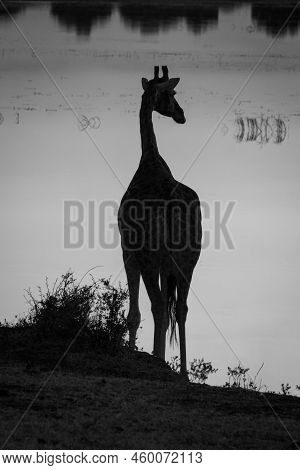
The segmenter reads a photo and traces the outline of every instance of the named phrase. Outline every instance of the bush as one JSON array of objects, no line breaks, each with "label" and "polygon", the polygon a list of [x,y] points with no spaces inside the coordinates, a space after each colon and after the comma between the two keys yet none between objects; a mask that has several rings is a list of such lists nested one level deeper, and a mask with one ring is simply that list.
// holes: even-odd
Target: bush
[{"label": "bush", "polygon": [[228,366],[227,369],[227,374],[229,378],[229,381],[225,383],[224,387],[231,388],[241,388],[255,391],[259,391],[266,386],[262,386],[261,382],[257,386],[256,380],[260,372],[264,365],[263,362],[255,376],[252,380],[248,373],[250,369],[248,368],[243,368],[240,363],[237,367],[232,368]]},{"label": "bush", "polygon": [[189,376],[191,381],[191,382],[203,384],[207,381],[209,375],[215,373],[219,370],[214,368],[213,367],[211,363],[212,362],[205,362],[203,358],[201,359],[194,359],[190,364]]},{"label": "bush", "polygon": [[[213,368],[211,362],[205,362],[203,358],[201,359],[194,359],[190,363],[190,367],[187,372],[188,372],[188,377],[191,382],[196,383],[205,384],[210,374],[217,373],[218,369]],[[180,371],[180,358],[177,356],[173,356],[168,364],[174,372],[179,373]]]},{"label": "bush", "polygon": [[27,291],[26,299],[29,306],[29,314],[23,325],[33,327],[40,337],[45,338],[71,338],[80,330],[84,333],[88,325],[89,318],[95,307],[97,284],[93,281],[91,285],[87,286],[81,286],[76,283],[73,273],[69,272],[61,276],[61,281],[56,280],[51,290],[46,278],[46,285],[44,293],[40,286],[38,289],[38,297],[34,296],[29,288]]},{"label": "bush", "polygon": [[124,289],[119,283],[118,289],[110,283],[110,279],[101,279],[97,296],[97,305],[89,322],[89,332],[95,341],[100,343],[104,347],[111,349],[117,349],[121,346],[127,345],[127,322],[125,314],[125,305],[128,299],[128,289]]},{"label": "bush", "polygon": [[71,271],[61,276],[60,280],[56,280],[51,289],[46,278],[45,288],[38,287],[38,295],[34,296],[30,289],[26,291],[26,300],[29,306],[29,312],[25,318],[20,318],[15,324],[10,324],[5,321],[0,328],[24,334],[24,338],[30,336],[30,341],[36,340],[41,341],[71,341],[75,338],[80,344],[95,345],[104,350],[114,350],[126,344],[127,328],[125,314],[125,305],[128,298],[128,290],[120,285],[114,287],[109,279],[97,279],[91,278],[91,283],[87,285],[79,285]]},{"label": "bush", "polygon": [[290,391],[291,387],[289,383],[284,384],[283,382],[281,385],[281,393],[284,395],[289,395],[290,393]]}]

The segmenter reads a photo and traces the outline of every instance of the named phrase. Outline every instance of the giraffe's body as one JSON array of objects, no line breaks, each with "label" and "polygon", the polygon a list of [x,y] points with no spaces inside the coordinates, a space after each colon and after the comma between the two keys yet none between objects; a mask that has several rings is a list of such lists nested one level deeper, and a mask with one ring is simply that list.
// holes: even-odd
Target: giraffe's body
[{"label": "giraffe's body", "polygon": [[[139,166],[121,202],[119,213],[119,226],[122,240],[123,256],[128,282],[130,298],[130,307],[128,316],[129,340],[131,347],[135,346],[136,334],[141,318],[138,301],[140,278],[142,276],[149,296],[155,325],[153,354],[165,359],[166,334],[171,319],[174,331],[175,321],[178,323],[181,355],[181,373],[186,374],[185,322],[187,313],[187,298],[193,271],[200,254],[201,244],[201,216],[198,196],[193,190],[175,180],[168,166],[158,151],[152,120],[152,113],[154,109],[165,115],[170,115],[167,106],[161,107],[155,84],[159,83],[165,86],[167,79],[164,71],[164,79],[158,79],[156,70],[156,78],[147,84],[154,82],[154,86],[145,86],[140,113],[140,125],[142,145],[142,155]],[[184,114],[173,96],[172,101],[172,118],[178,122],[185,122]]]}]

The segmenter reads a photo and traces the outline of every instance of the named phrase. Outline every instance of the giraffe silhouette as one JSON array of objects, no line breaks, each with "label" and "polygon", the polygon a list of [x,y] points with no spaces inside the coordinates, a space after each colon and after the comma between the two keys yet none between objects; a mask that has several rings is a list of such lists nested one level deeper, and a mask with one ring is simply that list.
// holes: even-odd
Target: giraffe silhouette
[{"label": "giraffe silhouette", "polygon": [[159,78],[159,67],[155,66],[153,79],[142,78],[142,86],[144,90],[140,111],[140,126],[142,154],[138,168],[120,204],[118,220],[123,252],[123,257],[128,283],[130,304],[127,320],[130,347],[135,348],[136,337],[141,319],[139,299],[140,276],[143,279],[151,304],[154,321],[154,339],[153,354],[165,360],[166,338],[167,328],[171,325],[170,339],[177,342],[176,323],[178,324],[180,349],[181,374],[187,377],[185,324],[188,310],[187,299],[193,272],[201,251],[201,215],[199,198],[193,190],[174,179],[169,167],[159,153],[152,121],[153,110],[164,116],[171,117],[176,123],[185,124],[185,115],[175,98],[175,90],[180,78],[169,78],[167,66],[162,66],[163,76]]}]

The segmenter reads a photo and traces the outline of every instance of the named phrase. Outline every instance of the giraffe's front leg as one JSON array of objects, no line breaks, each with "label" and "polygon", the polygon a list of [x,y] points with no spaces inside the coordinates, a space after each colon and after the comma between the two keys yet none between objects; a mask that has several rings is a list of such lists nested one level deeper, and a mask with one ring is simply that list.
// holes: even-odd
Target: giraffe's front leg
[{"label": "giraffe's front leg", "polygon": [[141,319],[141,316],[139,311],[135,309],[130,308],[129,313],[127,319],[127,323],[129,334],[129,346],[131,349],[135,349],[137,335],[137,331],[139,327]]},{"label": "giraffe's front leg", "polygon": [[129,312],[127,318],[127,324],[129,332],[129,344],[130,348],[135,349],[136,338],[141,319],[141,316],[139,308],[139,297],[140,275],[140,270],[135,258],[133,254],[128,253],[124,252],[123,255],[124,263],[127,277],[129,293]]},{"label": "giraffe's front leg", "polygon": [[153,255],[145,265],[142,270],[142,275],[143,279],[151,304],[151,308],[154,320],[154,335],[153,354],[161,359],[165,360],[165,349],[166,343],[165,339],[168,326],[168,317],[167,312],[164,306],[164,301],[159,284],[159,265]]}]

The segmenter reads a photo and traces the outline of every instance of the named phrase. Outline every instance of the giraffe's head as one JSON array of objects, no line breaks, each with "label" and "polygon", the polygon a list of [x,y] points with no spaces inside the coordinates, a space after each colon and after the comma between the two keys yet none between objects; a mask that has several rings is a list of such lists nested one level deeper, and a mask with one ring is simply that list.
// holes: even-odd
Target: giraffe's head
[{"label": "giraffe's head", "polygon": [[186,120],[182,109],[175,98],[176,93],[175,88],[181,78],[169,78],[167,65],[162,67],[163,73],[163,77],[159,78],[159,67],[155,65],[154,72],[154,78],[151,80],[147,80],[146,78],[142,78],[142,84],[144,91],[153,93],[154,98],[153,105],[153,109],[163,116],[171,117],[176,123],[184,124]]}]

